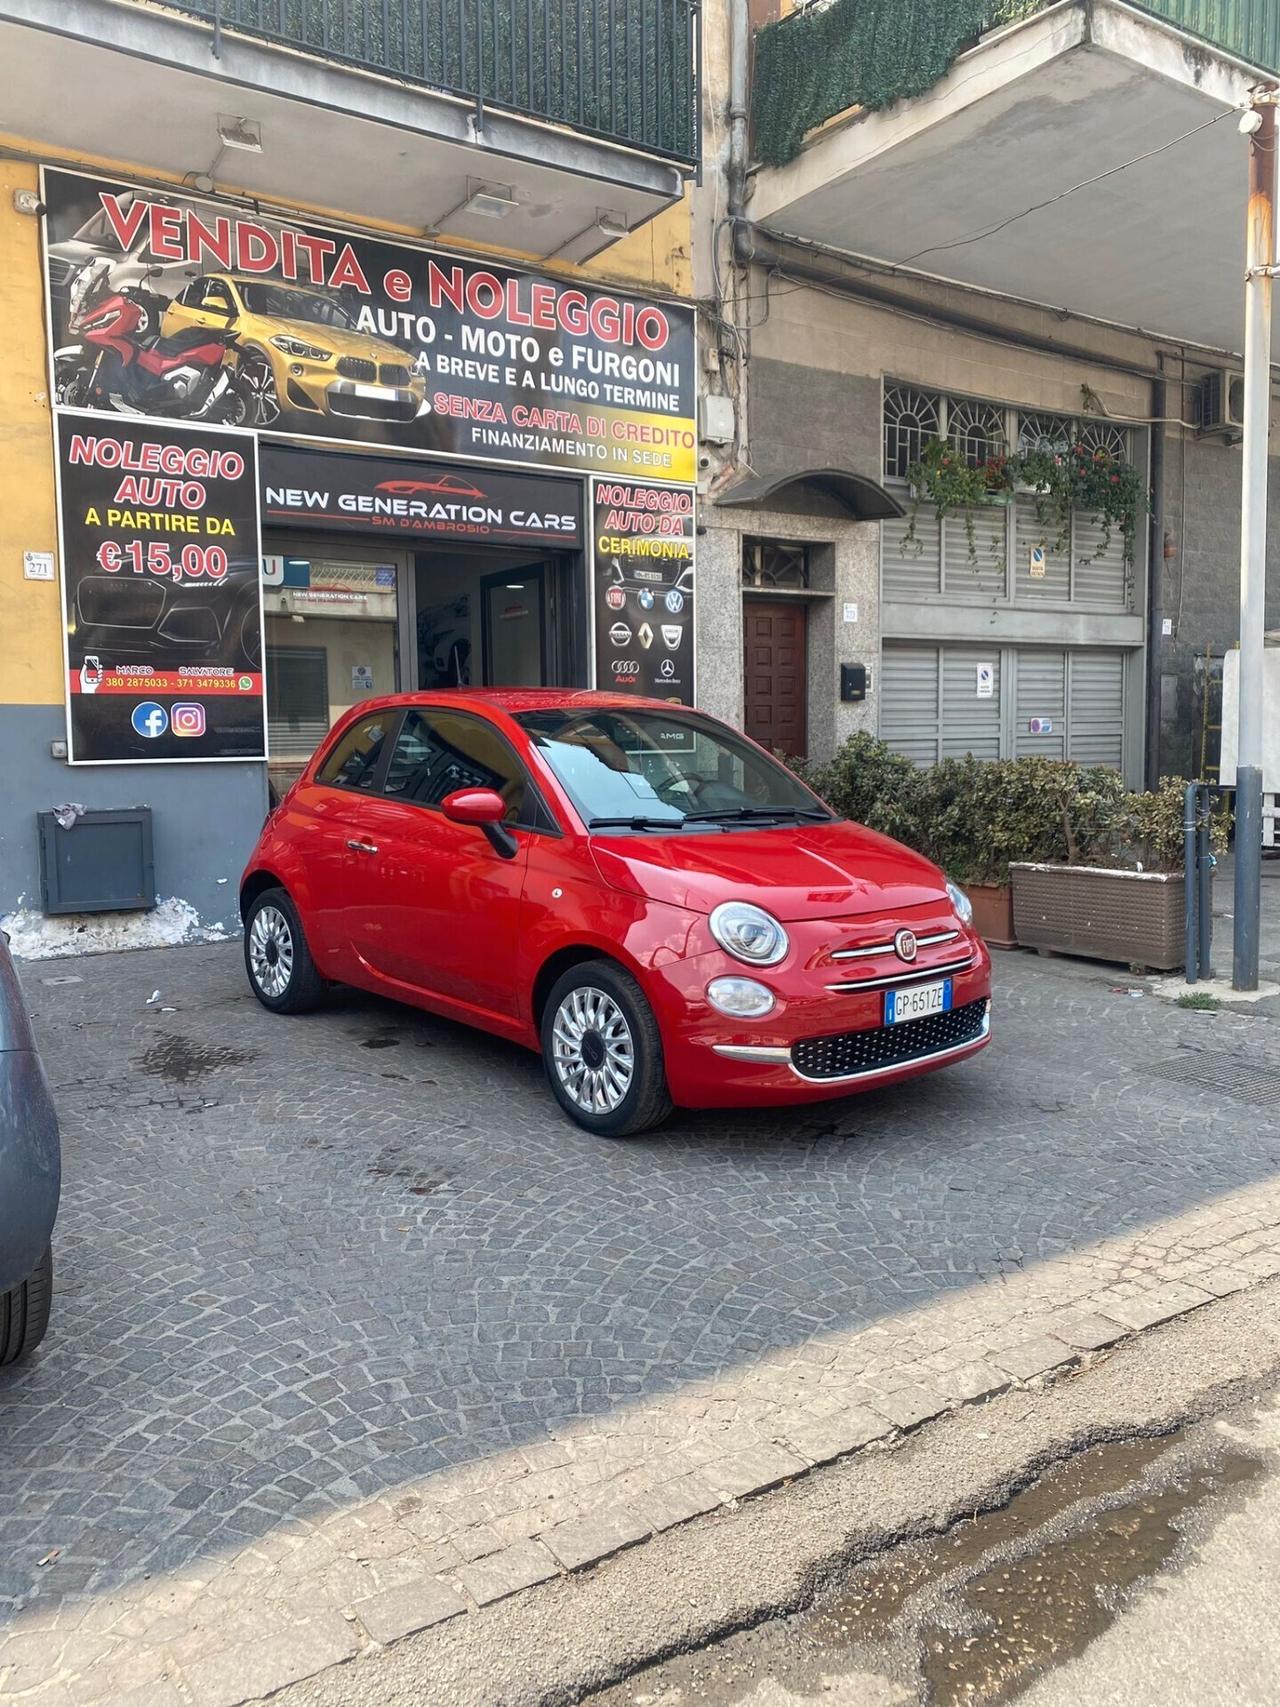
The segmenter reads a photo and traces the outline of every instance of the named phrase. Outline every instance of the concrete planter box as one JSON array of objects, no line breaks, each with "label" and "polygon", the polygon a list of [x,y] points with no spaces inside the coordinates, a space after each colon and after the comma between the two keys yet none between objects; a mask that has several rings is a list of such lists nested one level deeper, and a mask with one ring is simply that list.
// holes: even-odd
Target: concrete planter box
[{"label": "concrete planter box", "polygon": [[1133,967],[1169,970],[1183,967],[1185,958],[1185,882],[1182,874],[1164,874],[1059,865],[1015,863],[1011,865],[1014,922],[1018,944],[1046,951],[1122,963]]},{"label": "concrete planter box", "polygon": [[974,926],[988,946],[1004,949],[1017,947],[1014,923],[1011,885],[969,884],[964,887],[974,907]]}]

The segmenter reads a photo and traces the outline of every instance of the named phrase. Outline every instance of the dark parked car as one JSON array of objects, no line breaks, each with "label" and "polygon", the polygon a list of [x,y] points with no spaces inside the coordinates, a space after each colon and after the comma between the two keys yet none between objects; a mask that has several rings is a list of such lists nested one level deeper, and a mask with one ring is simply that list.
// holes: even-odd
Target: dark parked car
[{"label": "dark parked car", "polygon": [[51,1234],[60,1197],[60,1147],[57,1117],[4,934],[0,932],[0,1367],[16,1361],[34,1350],[44,1336],[49,1317],[52,1288]]}]

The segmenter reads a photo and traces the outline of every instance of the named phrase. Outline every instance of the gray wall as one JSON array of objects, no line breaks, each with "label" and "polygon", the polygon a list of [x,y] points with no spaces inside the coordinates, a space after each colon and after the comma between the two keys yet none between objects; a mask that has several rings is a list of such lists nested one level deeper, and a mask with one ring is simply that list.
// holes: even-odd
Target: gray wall
[{"label": "gray wall", "polygon": [[62,707],[0,706],[0,745],[4,753],[3,807],[0,811],[0,916],[21,907],[40,911],[40,885],[36,814],[71,800],[93,808],[152,806],[156,888],[158,898],[179,897],[196,909],[201,926],[238,930],[238,878],[268,810],[264,765],[253,762],[103,766],[71,766],[50,756],[50,742],[66,737]]},{"label": "gray wall", "polygon": [[762,476],[826,466],[840,467],[879,481],[881,466],[881,378],[838,372],[824,368],[754,356],[750,372],[749,418],[751,430],[750,451],[752,467]]},{"label": "gray wall", "polygon": [[[1239,640],[1241,450],[1212,440],[1170,437],[1166,444],[1165,523],[1176,553],[1162,565],[1162,615],[1175,621],[1175,635],[1161,640],[1157,669],[1161,678],[1161,768],[1163,775],[1199,775],[1206,649],[1216,661]],[[1280,460],[1273,457],[1269,471],[1267,628],[1280,627]],[[1213,762],[1217,737],[1210,735],[1209,759]]]}]

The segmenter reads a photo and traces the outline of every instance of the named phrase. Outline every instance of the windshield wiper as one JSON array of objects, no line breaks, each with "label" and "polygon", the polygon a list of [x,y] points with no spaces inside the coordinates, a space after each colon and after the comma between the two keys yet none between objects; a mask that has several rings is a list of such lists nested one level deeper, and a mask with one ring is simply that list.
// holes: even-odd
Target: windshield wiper
[{"label": "windshield wiper", "polygon": [[682,818],[661,818],[636,815],[637,816],[595,817],[588,820],[587,825],[588,829],[615,828],[629,828],[637,830],[658,829],[679,829],[686,820]]},{"label": "windshield wiper", "polygon": [[831,815],[825,810],[782,805],[773,807],[745,805],[735,807],[695,811],[686,815],[686,821],[717,821],[771,819],[803,819],[829,821]]}]

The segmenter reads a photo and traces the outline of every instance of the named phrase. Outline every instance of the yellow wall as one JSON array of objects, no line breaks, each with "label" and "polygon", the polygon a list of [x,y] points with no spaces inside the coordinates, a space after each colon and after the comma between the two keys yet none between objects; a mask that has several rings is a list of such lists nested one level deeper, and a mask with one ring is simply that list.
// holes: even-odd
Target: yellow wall
[{"label": "yellow wall", "polygon": [[[23,551],[57,551],[52,439],[38,218],[15,212],[12,196],[17,189],[38,190],[38,167],[33,163],[0,158],[0,324],[5,339],[0,371],[0,633],[5,639],[5,660],[0,675],[0,703],[54,705],[63,703],[61,584],[25,580],[22,569]],[[537,259],[495,249],[487,253],[563,276],[603,281],[687,298],[692,293],[690,202],[687,193],[682,201],[607,250],[586,267],[547,267]],[[122,177],[155,181],[160,175],[104,158],[74,157],[31,140],[0,134],[0,147]],[[364,222],[342,211],[315,207],[308,210],[360,230],[378,230],[421,240],[411,228]]]},{"label": "yellow wall", "polygon": [[14,191],[38,188],[36,167],[0,159],[0,325],[4,340],[0,371],[0,633],[5,643],[0,679],[0,703],[55,705],[63,703],[61,601],[60,584],[24,580],[22,564],[23,551],[57,551],[52,442],[37,218],[14,211]]}]

